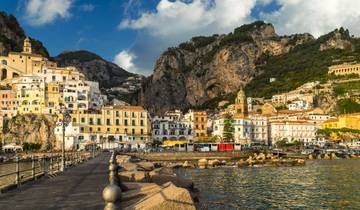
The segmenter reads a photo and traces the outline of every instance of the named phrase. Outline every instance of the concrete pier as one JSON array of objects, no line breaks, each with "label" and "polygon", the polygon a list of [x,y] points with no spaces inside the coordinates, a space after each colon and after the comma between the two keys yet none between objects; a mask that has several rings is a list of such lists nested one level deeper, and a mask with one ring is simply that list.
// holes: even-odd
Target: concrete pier
[{"label": "concrete pier", "polygon": [[35,210],[61,209],[65,210],[76,209],[94,209],[98,210],[104,208],[104,202],[101,195],[104,188],[108,183],[108,170],[110,153],[102,153],[97,157],[75,167],[69,169],[53,178],[45,177],[39,180],[22,185],[21,188],[0,195],[0,210],[28,210],[30,209]]}]

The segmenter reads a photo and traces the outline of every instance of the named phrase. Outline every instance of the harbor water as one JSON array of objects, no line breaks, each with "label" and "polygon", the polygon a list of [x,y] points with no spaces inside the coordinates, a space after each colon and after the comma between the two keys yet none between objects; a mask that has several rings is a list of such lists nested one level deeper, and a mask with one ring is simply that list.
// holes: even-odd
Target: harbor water
[{"label": "harbor water", "polygon": [[176,173],[187,177],[193,180],[196,188],[200,189],[200,194],[201,206],[210,209],[319,209],[360,209],[360,159],[340,159],[338,160],[317,160],[307,161],[305,166],[287,167],[255,167],[239,168],[235,167],[204,169],[178,169]]}]

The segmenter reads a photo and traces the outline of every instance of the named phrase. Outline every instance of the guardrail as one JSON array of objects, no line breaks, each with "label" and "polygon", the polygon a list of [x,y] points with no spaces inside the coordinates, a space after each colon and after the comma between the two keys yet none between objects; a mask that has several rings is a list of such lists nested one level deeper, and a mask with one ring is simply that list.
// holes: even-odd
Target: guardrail
[{"label": "guardrail", "polygon": [[102,195],[105,202],[105,205],[104,210],[112,210],[121,209],[120,204],[121,197],[122,191],[120,187],[121,186],[121,182],[118,175],[118,171],[119,167],[116,160],[116,156],[118,153],[115,149],[111,155],[109,162],[109,185],[106,186],[103,191]]},{"label": "guardrail", "polygon": [[[0,193],[6,192],[7,190],[21,187],[21,184],[31,180],[35,180],[45,175],[50,176],[54,176],[58,173],[62,171],[62,157],[61,153],[55,153],[57,154],[44,155],[36,157],[33,154],[29,160],[29,158],[20,160],[19,156],[16,156],[14,161],[2,163],[0,165]],[[65,168],[67,168],[81,163],[98,155],[98,153],[80,152],[73,152],[69,153],[65,153]]]}]

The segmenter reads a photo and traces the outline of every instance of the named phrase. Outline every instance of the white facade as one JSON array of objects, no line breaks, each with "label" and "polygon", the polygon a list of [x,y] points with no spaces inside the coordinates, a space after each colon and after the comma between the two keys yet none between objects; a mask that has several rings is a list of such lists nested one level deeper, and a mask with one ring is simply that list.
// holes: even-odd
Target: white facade
[{"label": "white facade", "polygon": [[[89,98],[90,96],[89,103],[89,107],[95,109],[99,109],[107,102],[107,98],[106,95],[102,95],[99,87],[99,83],[98,82],[88,81],[84,81],[87,86],[89,86]],[[121,104],[112,104],[115,105],[123,105]]]},{"label": "white facade", "polygon": [[90,88],[87,84],[82,81],[68,81],[64,84],[63,95],[63,100],[65,105],[68,110],[85,110],[89,109]]},{"label": "white facade", "polygon": [[300,100],[296,100],[287,105],[289,110],[306,110],[312,108],[312,106],[308,101]]},{"label": "white facade", "polygon": [[[234,116],[232,124],[234,128],[234,139],[236,143],[245,144],[261,144],[268,145],[268,122],[266,117],[260,116],[251,116],[247,118],[238,117]],[[218,136],[223,139],[224,123],[224,118],[214,119],[213,132],[213,136]]]},{"label": "white facade", "polygon": [[[65,129],[65,149],[68,150],[76,150],[80,148],[80,141],[78,138],[80,129],[79,126],[73,126],[71,122]],[[55,130],[56,144],[56,148],[60,149],[62,148],[63,136],[63,129],[62,122],[57,122]]]},{"label": "white facade", "polygon": [[192,133],[191,122],[186,120],[177,120],[175,116],[171,117],[169,116],[161,117],[155,116],[152,120],[152,136],[154,141],[161,142],[164,140],[189,140],[189,141],[193,139]]},{"label": "white facade", "polygon": [[305,143],[312,142],[315,140],[316,135],[317,127],[313,122],[305,121],[275,121],[270,123],[270,137],[272,145],[273,145],[278,141],[280,141],[287,138],[288,142],[293,142],[297,140]]}]

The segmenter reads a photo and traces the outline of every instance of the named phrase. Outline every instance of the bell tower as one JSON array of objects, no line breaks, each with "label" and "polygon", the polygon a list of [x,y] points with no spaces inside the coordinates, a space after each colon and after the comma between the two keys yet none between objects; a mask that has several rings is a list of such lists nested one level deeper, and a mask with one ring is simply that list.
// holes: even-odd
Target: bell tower
[{"label": "bell tower", "polygon": [[27,53],[30,54],[32,53],[32,49],[31,44],[29,37],[26,37],[24,41],[23,48],[23,53]]},{"label": "bell tower", "polygon": [[234,109],[235,113],[243,115],[247,115],[247,105],[246,96],[244,91],[242,87],[241,87],[237,94],[235,101]]}]

